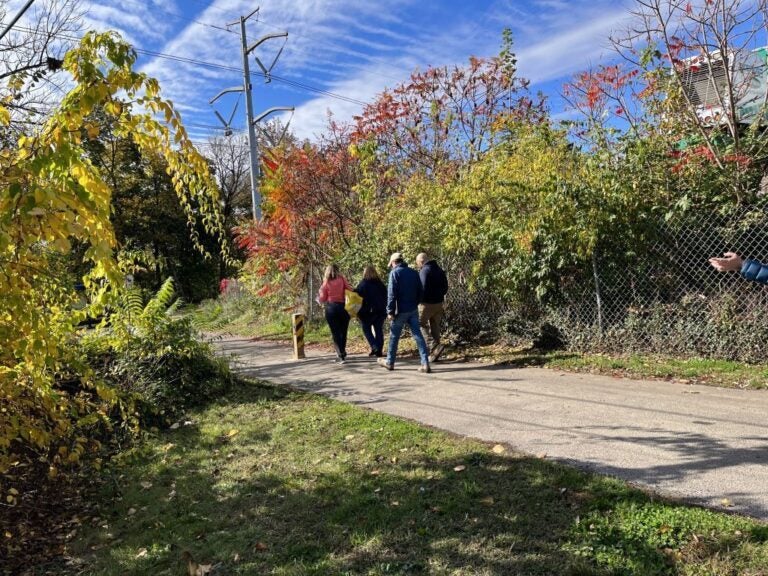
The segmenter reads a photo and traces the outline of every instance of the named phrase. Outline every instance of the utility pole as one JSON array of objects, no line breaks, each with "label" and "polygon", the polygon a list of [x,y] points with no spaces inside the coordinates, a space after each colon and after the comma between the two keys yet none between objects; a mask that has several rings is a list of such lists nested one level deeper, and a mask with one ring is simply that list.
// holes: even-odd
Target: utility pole
[{"label": "utility pole", "polygon": [[[250,162],[250,175],[252,198],[252,211],[254,221],[259,221],[261,217],[261,201],[258,188],[260,170],[258,146],[258,142],[255,131],[255,126],[259,121],[273,112],[282,111],[293,111],[293,108],[279,106],[271,108],[254,118],[250,69],[248,58],[250,53],[266,40],[277,38],[287,38],[288,33],[284,32],[268,34],[249,46],[247,40],[246,21],[260,10],[257,8],[247,16],[241,16],[239,21],[228,24],[229,27],[239,22],[240,29],[243,65],[243,86],[225,89],[209,101],[211,105],[224,94],[234,92],[245,92],[246,108],[246,116]],[[256,62],[262,70],[268,83],[270,79],[270,73],[282,51],[282,47],[268,69],[257,57]],[[226,122],[216,110],[216,115],[224,125],[226,130],[231,134],[230,122]]]},{"label": "utility pole", "polygon": [[250,174],[252,197],[252,209],[254,222],[261,220],[260,198],[258,187],[259,168],[258,147],[253,120],[252,88],[248,58],[248,49],[245,23],[254,13],[258,12],[258,8],[246,17],[241,16],[240,21],[243,65],[243,74],[246,105],[246,113],[248,128],[248,139],[250,159]]},{"label": "utility pole", "polygon": [[13,27],[28,9],[32,4],[35,0],[28,0],[27,2],[20,10],[13,19],[0,34],[0,39],[2,39]]}]

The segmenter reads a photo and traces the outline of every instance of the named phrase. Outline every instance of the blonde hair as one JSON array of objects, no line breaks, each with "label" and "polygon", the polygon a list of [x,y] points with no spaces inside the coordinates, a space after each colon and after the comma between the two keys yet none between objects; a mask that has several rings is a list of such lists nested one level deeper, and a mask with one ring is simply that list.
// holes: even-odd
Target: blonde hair
[{"label": "blonde hair", "polygon": [[375,267],[371,265],[364,267],[363,278],[365,280],[376,280],[381,281],[380,277]]},{"label": "blonde hair", "polygon": [[331,280],[337,278],[339,275],[339,270],[337,264],[330,264],[325,268],[324,277],[325,281]]}]

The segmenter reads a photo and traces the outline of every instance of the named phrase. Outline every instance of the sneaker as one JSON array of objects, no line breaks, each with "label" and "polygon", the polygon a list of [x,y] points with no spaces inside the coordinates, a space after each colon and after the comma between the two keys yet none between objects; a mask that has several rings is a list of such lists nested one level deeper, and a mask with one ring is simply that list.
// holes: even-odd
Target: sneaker
[{"label": "sneaker", "polygon": [[432,372],[431,368],[429,364],[422,364],[418,369],[419,372],[427,373],[431,373]]},{"label": "sneaker", "polygon": [[391,371],[394,369],[394,365],[387,363],[385,358],[378,358],[377,363],[388,370]]},{"label": "sneaker", "polygon": [[441,344],[438,344],[434,349],[431,354],[429,358],[431,363],[432,362],[436,362],[445,349],[445,346]]},{"label": "sneaker", "polygon": [[369,357],[373,357],[378,355],[378,352],[376,350],[372,349],[369,353],[368,355]]}]

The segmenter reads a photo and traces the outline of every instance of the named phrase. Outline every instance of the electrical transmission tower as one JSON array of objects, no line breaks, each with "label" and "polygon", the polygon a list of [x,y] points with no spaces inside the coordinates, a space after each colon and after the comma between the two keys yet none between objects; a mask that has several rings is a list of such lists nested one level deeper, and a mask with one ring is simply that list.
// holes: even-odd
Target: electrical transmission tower
[{"label": "electrical transmission tower", "polygon": [[[234,87],[223,90],[209,101],[211,105],[226,93],[245,92],[246,112],[246,119],[248,130],[248,140],[250,160],[250,177],[252,197],[252,211],[254,221],[259,221],[261,217],[261,201],[259,191],[259,177],[260,173],[259,146],[255,131],[256,124],[264,118],[275,112],[284,111],[293,112],[294,108],[281,106],[270,108],[254,118],[252,94],[252,85],[250,75],[249,56],[259,45],[268,40],[279,38],[287,39],[288,33],[282,32],[267,34],[249,46],[247,40],[246,21],[259,12],[259,7],[246,16],[241,16],[238,21],[227,24],[228,28],[239,23],[241,40],[243,65],[243,87]],[[254,58],[265,76],[266,82],[270,82],[270,74],[280,56],[285,44],[280,49],[269,67],[265,66],[258,57]],[[230,116],[229,121],[225,121],[222,115],[215,111],[217,118],[225,125],[225,135],[231,134],[231,123],[234,113]]]}]

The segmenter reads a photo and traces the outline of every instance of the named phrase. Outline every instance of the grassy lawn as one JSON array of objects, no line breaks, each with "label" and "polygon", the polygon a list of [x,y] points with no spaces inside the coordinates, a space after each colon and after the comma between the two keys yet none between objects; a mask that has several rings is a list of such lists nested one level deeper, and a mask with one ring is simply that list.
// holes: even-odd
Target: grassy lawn
[{"label": "grassy lawn", "polygon": [[69,548],[71,573],[156,575],[187,574],[186,558],[214,568],[212,574],[334,575],[433,574],[472,575],[510,574],[617,575],[689,574],[726,575],[768,574],[768,527],[746,519],[665,502],[613,480],[590,475],[542,460],[510,453],[501,447],[458,438],[405,421],[323,398],[247,382],[225,399],[190,416],[175,430],[159,433],[120,458],[107,471],[96,517],[82,517],[83,528]]},{"label": "grassy lawn", "polygon": [[499,346],[487,346],[469,350],[461,353],[467,357],[516,366],[540,366],[567,371],[584,372],[630,377],[674,380],[689,383],[712,385],[724,387],[763,389],[768,388],[768,365],[752,365],[724,360],[702,359],[703,358],[680,359],[654,355],[629,355],[615,356],[600,354],[557,352],[544,353],[506,349]]}]

